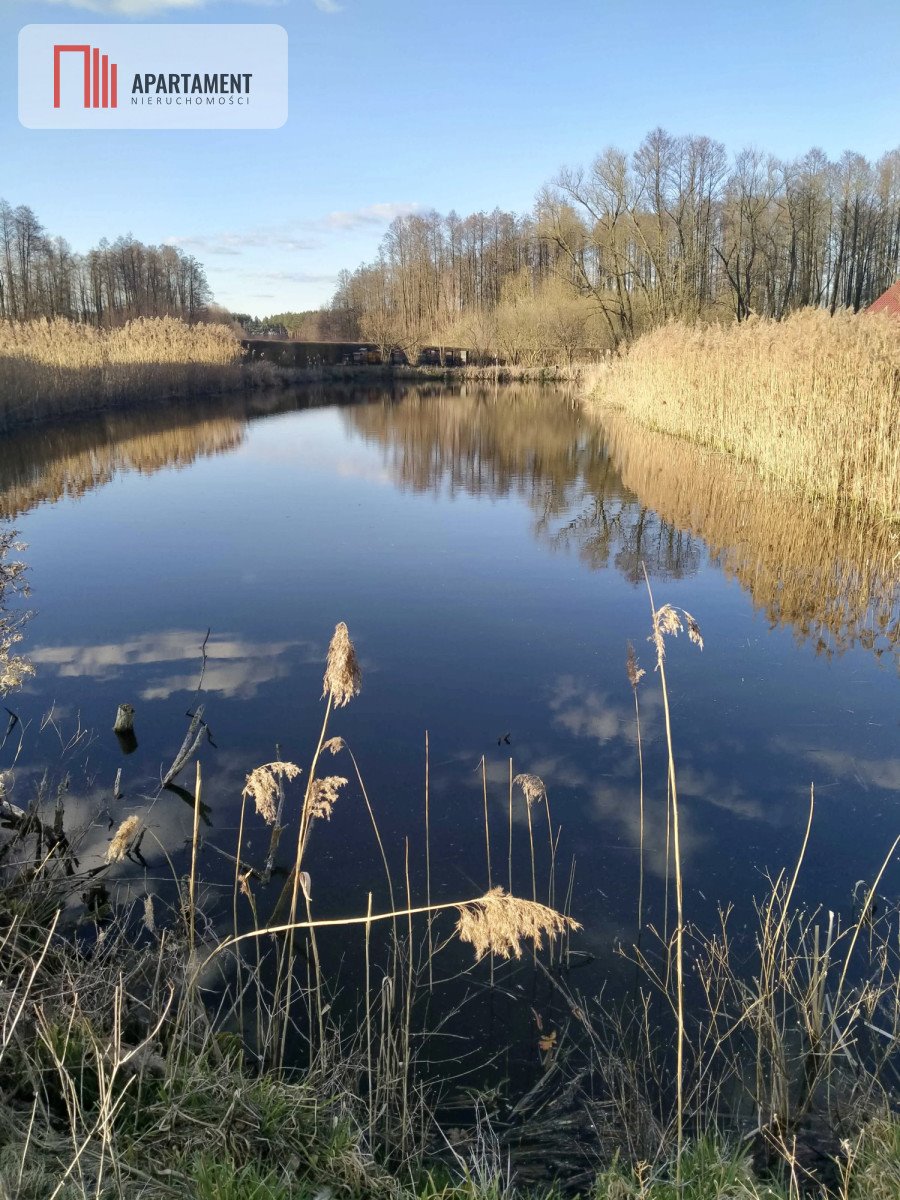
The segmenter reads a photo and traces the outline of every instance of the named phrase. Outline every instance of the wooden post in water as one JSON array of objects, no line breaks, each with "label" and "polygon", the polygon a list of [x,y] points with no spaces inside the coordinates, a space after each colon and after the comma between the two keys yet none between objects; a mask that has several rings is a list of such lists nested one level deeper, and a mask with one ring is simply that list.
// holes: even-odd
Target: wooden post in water
[{"label": "wooden post in water", "polygon": [[116,734],[123,734],[133,731],[134,717],[135,711],[132,705],[125,703],[118,706],[115,722],[113,730]]},{"label": "wooden post in water", "polygon": [[119,704],[113,729],[121,748],[125,754],[131,754],[137,747],[137,739],[133,729],[135,711],[132,705],[126,703]]}]

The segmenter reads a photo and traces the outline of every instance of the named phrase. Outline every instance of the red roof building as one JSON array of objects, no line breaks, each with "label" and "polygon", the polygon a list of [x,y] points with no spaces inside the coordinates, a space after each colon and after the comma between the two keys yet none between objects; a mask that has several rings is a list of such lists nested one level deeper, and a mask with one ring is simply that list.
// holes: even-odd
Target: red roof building
[{"label": "red roof building", "polygon": [[888,313],[892,315],[900,316],[900,282],[899,280],[864,310],[870,313]]}]

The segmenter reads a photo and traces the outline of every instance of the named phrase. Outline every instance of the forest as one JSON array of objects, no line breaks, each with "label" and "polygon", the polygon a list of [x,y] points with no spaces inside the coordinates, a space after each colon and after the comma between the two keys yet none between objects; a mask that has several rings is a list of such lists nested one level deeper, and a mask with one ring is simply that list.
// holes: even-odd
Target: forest
[{"label": "forest", "polygon": [[756,149],[745,149],[730,158],[724,145],[706,136],[674,136],[659,127],[648,134],[633,153],[608,147],[587,167],[566,168],[539,191],[533,210],[523,216],[497,209],[464,216],[423,211],[396,218],[385,233],[374,261],[341,273],[331,305],[313,322],[311,314],[293,314],[306,335],[338,339],[363,338],[384,347],[399,345],[413,362],[423,344],[463,345],[478,354],[495,353],[510,362],[570,361],[586,349],[609,350],[669,321],[737,320],[756,315],[779,319],[802,307],[861,310],[892,283],[900,270],[900,147],[873,162],[849,150],[833,162],[818,148],[790,162]]},{"label": "forest", "polygon": [[128,234],[110,243],[106,238],[85,254],[76,253],[64,238],[49,234],[31,208],[22,204],[14,208],[0,198],[0,319],[63,318],[112,329],[138,317],[174,316],[192,322],[204,315],[212,295],[201,263],[172,245],[148,246]]}]

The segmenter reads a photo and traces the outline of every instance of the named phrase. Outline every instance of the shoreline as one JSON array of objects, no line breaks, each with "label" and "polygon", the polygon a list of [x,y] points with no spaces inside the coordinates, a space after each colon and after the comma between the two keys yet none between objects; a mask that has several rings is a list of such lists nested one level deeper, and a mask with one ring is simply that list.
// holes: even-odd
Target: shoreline
[{"label": "shoreline", "polygon": [[21,407],[0,417],[0,433],[9,435],[26,430],[63,424],[112,412],[123,414],[133,411],[163,410],[167,407],[203,400],[219,395],[238,395],[259,390],[300,387],[331,383],[356,384],[385,384],[409,381],[488,384],[531,383],[541,385],[578,385],[584,374],[584,367],[577,364],[572,367],[459,367],[372,365],[332,365],[309,367],[283,367],[268,363],[246,362],[236,363],[224,376],[217,368],[206,384],[197,373],[197,364],[189,364],[190,373],[185,380],[186,386],[148,395],[138,388],[104,396],[98,389],[95,399],[67,406],[62,410],[26,411]]}]

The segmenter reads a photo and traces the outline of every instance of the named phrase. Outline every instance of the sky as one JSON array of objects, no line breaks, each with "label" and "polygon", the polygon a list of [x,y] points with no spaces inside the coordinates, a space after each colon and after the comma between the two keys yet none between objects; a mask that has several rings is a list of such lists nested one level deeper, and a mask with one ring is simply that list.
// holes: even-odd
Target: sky
[{"label": "sky", "polygon": [[[66,238],[77,251],[127,232],[148,243],[173,242],[203,262],[217,301],[233,310],[262,314],[315,307],[330,300],[338,271],[372,258],[393,215],[417,210],[529,210],[539,189],[564,165],[586,164],[607,145],[633,150],[649,130],[660,125],[673,134],[705,134],[723,142],[732,154],[748,144],[789,159],[819,145],[833,158],[850,148],[874,159],[900,144],[900,4],[895,0],[641,0],[514,0],[73,0],[0,0],[0,198],[32,206],[49,232]],[[29,22],[108,22],[277,22],[289,35],[290,115],[283,129],[258,131],[54,131],[22,129],[17,119],[17,31]]]}]

